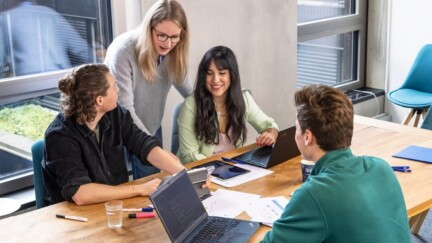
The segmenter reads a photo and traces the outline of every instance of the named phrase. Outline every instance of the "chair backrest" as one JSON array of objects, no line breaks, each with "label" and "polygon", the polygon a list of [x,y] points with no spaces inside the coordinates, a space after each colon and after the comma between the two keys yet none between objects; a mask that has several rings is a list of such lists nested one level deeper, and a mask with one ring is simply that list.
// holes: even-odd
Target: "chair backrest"
[{"label": "chair backrest", "polygon": [[426,129],[432,130],[432,107],[430,107],[425,117],[421,126],[421,128]]},{"label": "chair backrest", "polygon": [[171,152],[175,154],[177,153],[179,145],[179,135],[177,119],[179,115],[180,110],[183,104],[183,102],[181,103],[179,103],[174,106],[172,114],[172,121],[171,140]]},{"label": "chair backrest", "polygon": [[428,93],[432,93],[432,44],[425,44],[419,52],[401,88],[407,88],[422,91]]},{"label": "chair backrest", "polygon": [[31,149],[33,165],[34,177],[34,186],[36,201],[36,206],[37,208],[41,208],[47,205],[44,198],[45,194],[45,186],[43,176],[42,167],[41,163],[43,159],[44,149],[44,140],[38,140],[32,145]]}]

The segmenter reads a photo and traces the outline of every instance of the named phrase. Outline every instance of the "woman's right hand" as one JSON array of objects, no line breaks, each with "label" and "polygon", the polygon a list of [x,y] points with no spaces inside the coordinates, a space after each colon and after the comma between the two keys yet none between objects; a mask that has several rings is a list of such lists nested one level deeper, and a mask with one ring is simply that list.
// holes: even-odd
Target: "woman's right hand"
[{"label": "woman's right hand", "polygon": [[159,178],[156,178],[152,180],[141,184],[134,184],[135,191],[135,195],[138,196],[148,196],[157,189],[161,181]]}]

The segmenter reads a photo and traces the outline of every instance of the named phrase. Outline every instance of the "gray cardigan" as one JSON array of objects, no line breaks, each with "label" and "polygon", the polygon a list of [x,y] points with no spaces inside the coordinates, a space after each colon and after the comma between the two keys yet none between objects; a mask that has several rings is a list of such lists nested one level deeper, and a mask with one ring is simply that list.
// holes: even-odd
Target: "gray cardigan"
[{"label": "gray cardigan", "polygon": [[[158,67],[158,75],[155,79],[154,83],[150,84],[144,77],[138,64],[134,49],[137,41],[134,37],[135,30],[123,34],[117,37],[108,48],[104,63],[108,66],[116,79],[118,83],[119,91],[119,103],[130,111],[135,124],[142,130],[150,134],[154,135],[161,125],[166,101],[168,93],[173,84],[176,88],[183,97],[186,97],[192,93],[192,87],[186,79],[180,85],[176,85],[168,78],[168,71],[164,61]],[[165,59],[170,57],[168,55]]]}]

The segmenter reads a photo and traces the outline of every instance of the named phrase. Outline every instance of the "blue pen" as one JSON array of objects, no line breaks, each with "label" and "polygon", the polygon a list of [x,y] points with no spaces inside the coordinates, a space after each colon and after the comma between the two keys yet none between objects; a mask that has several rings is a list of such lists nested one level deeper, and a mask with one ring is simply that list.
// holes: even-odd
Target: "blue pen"
[{"label": "blue pen", "polygon": [[226,162],[232,162],[241,164],[245,164],[245,162],[240,160],[233,159],[224,157],[221,158],[221,159]]},{"label": "blue pen", "polygon": [[410,169],[410,166],[390,166],[394,169]]},{"label": "blue pen", "polygon": [[393,168],[392,167],[393,171],[403,172],[407,173],[405,172],[411,172],[411,169],[407,168]]}]

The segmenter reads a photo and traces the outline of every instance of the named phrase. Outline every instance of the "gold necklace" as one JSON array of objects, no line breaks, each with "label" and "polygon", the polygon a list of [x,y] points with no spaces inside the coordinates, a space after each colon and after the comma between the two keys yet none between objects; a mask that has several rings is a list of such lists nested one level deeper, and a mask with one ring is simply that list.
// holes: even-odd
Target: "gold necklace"
[{"label": "gold necklace", "polygon": [[217,106],[219,105],[215,102],[216,111],[219,112],[223,111],[224,109],[225,111],[225,106],[227,105],[223,104],[222,106]]}]

